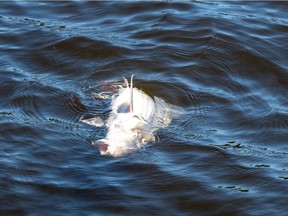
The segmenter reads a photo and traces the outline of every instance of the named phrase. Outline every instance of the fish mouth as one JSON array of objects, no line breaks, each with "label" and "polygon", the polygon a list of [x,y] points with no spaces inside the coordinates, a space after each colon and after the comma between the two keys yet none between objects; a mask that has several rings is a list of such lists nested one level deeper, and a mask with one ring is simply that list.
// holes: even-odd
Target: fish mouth
[{"label": "fish mouth", "polygon": [[102,156],[103,155],[108,151],[108,148],[109,144],[108,144],[103,140],[94,140],[93,142],[92,140],[92,145],[98,147],[99,150]]}]

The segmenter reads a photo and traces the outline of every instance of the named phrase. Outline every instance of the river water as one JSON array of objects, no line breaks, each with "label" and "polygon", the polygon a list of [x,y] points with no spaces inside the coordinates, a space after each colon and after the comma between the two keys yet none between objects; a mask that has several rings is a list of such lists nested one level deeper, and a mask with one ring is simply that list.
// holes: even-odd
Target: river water
[{"label": "river water", "polygon": [[[284,2],[237,2],[199,1],[167,2],[163,1],[145,2],[74,1],[70,2],[17,2],[0,2],[0,215],[78,215],[267,215],[286,215],[288,211],[288,97],[288,45],[288,5]],[[78,120],[83,116],[107,115],[110,105],[109,100],[96,100],[93,94],[110,88],[112,83],[122,83],[122,77],[129,77],[135,74],[135,86],[150,95],[163,98],[166,102],[183,108],[184,112],[167,127],[156,132],[159,140],[125,156],[116,158],[101,156],[97,148],[91,145],[91,141],[105,137],[106,131],[103,127],[97,128],[82,123]]]}]

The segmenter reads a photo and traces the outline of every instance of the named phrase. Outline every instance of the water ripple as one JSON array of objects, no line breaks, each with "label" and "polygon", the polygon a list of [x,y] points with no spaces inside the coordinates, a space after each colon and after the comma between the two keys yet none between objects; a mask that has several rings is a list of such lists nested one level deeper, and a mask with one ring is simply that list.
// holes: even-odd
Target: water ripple
[{"label": "water ripple", "polygon": [[[0,149],[1,155],[0,182],[0,215],[103,215],[107,214],[140,215],[285,215],[287,211],[287,130],[288,126],[287,73],[287,5],[280,2],[207,2],[203,1],[183,2],[103,2],[84,1],[67,2],[1,2],[0,13],[1,36],[0,55]],[[111,99],[102,100],[95,98],[95,94],[103,93],[112,95],[123,81],[121,77],[130,77],[133,73],[135,86],[149,95],[160,97],[175,108],[180,106],[178,113],[169,126],[157,131],[157,142],[151,143],[126,157],[114,158],[102,157],[97,148],[91,146],[91,141],[105,137],[106,127],[94,127],[78,122],[82,116],[100,116],[107,119],[110,109]]]}]

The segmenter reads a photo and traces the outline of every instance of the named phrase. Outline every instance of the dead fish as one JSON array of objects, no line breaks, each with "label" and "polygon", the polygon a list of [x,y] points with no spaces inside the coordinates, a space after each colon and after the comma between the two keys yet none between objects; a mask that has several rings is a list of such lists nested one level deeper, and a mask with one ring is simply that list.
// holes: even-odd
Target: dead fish
[{"label": "dead fish", "polygon": [[104,155],[116,157],[125,155],[130,152],[141,147],[147,143],[155,140],[155,131],[169,125],[173,116],[171,110],[172,105],[170,105],[161,98],[157,97],[151,97],[142,91],[134,87],[133,86],[133,76],[132,74],[130,83],[124,78],[125,87],[120,88],[116,97],[112,100],[111,107],[111,111],[107,120],[105,121],[98,117],[87,119],[81,119],[82,122],[98,127],[105,125],[107,128],[107,134],[104,139],[96,140],[92,142],[93,145],[98,147],[101,155]]}]

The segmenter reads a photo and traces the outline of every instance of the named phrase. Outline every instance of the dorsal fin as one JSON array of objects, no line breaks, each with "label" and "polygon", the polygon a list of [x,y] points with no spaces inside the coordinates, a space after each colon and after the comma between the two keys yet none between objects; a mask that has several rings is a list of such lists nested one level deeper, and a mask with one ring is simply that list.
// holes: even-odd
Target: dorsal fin
[{"label": "dorsal fin", "polygon": [[123,78],[124,82],[126,86],[126,88],[129,88],[129,84],[126,78],[124,76]]},{"label": "dorsal fin", "polygon": [[133,81],[134,73],[131,77],[130,86],[130,112],[133,112]]},{"label": "dorsal fin", "polygon": [[119,113],[129,113],[127,112],[133,113],[133,79],[134,75],[132,75],[130,81],[130,87],[129,84],[126,78],[123,77],[124,82],[126,86],[126,89],[127,87],[130,94],[130,97],[127,102],[123,103],[118,106],[117,111]]}]

